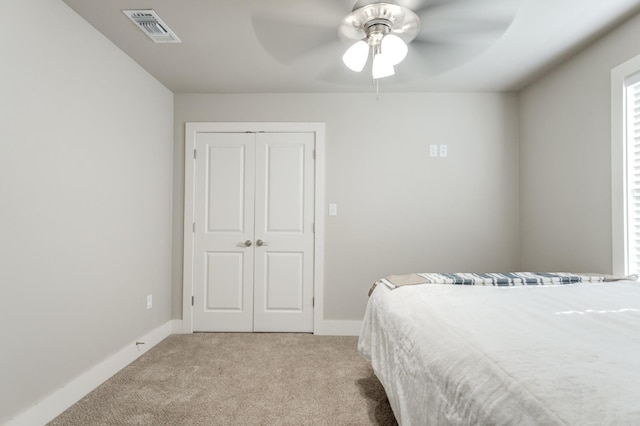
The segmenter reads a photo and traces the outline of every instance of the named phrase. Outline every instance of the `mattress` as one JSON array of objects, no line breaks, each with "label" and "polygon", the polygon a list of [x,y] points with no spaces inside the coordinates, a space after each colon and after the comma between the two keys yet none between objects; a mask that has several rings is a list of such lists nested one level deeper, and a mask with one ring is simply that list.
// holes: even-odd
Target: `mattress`
[{"label": "mattress", "polygon": [[375,373],[384,387],[397,420],[402,425],[551,425],[555,424],[606,425],[640,424],[640,283],[631,281],[505,287],[434,284],[404,286],[392,290],[379,284],[369,298],[358,346],[360,353],[371,361]]}]

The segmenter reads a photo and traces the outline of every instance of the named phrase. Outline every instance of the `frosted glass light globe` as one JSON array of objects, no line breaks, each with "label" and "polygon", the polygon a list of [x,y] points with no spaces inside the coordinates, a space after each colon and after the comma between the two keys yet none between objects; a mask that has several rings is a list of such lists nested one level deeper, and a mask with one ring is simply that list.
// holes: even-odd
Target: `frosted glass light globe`
[{"label": "frosted glass light globe", "polygon": [[394,65],[390,63],[385,55],[379,53],[374,56],[372,68],[372,75],[374,79],[384,78],[395,74]]},{"label": "frosted glass light globe", "polygon": [[387,61],[392,65],[396,65],[405,59],[408,52],[408,48],[405,42],[399,37],[393,34],[388,34],[382,39],[381,46],[381,53],[385,56]]},{"label": "frosted glass light globe", "polygon": [[365,41],[361,40],[349,47],[342,57],[343,61],[347,67],[356,72],[361,72],[365,65],[367,61],[369,53],[369,45]]}]

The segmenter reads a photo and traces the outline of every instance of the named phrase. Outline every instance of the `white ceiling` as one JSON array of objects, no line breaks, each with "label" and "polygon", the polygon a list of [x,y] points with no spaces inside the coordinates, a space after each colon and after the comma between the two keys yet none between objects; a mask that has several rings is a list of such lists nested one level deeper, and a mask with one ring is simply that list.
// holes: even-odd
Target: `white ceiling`
[{"label": "white ceiling", "polygon": [[[304,92],[363,92],[373,90],[370,75],[365,72],[351,76],[347,84],[328,82],[322,72],[327,62],[337,63],[348,44],[336,47],[340,22],[352,9],[356,0],[62,0],[174,93],[281,93]],[[515,8],[515,18],[504,34],[486,50],[457,67],[436,75],[429,75],[416,68],[409,79],[396,76],[380,80],[380,91],[392,92],[455,91],[513,91],[521,88],[546,69],[628,17],[640,11],[640,0],[397,0],[406,5],[418,4],[423,8],[437,2],[458,2],[479,10],[487,5],[501,3]],[[154,9],[162,19],[182,40],[181,44],[155,44],[122,13],[123,9]],[[317,52],[285,60],[270,48],[274,40],[282,40],[290,50],[306,43],[317,43],[319,34],[333,44],[319,56]],[[280,31],[275,29],[267,35],[253,23],[275,16],[287,22]],[[415,62],[407,60],[395,68],[412,67]],[[427,62],[438,58],[419,58]]]}]

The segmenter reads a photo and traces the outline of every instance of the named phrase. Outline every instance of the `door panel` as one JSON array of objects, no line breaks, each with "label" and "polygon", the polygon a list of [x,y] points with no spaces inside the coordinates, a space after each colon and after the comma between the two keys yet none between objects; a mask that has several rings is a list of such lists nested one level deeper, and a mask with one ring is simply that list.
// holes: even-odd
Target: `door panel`
[{"label": "door panel", "polygon": [[[246,145],[232,146],[219,146],[206,146],[207,161],[206,165],[208,172],[205,183],[208,187],[207,196],[207,201],[205,205],[208,232],[243,232],[245,227],[244,218],[246,196],[245,191],[246,186],[245,177],[246,171],[245,167]],[[211,200],[225,200],[225,202],[215,202]]]},{"label": "door panel", "polygon": [[205,309],[209,311],[221,310],[234,311],[242,311],[244,306],[243,300],[244,280],[244,253],[207,252],[207,261],[205,275],[205,296],[206,304]]},{"label": "door panel", "polygon": [[254,331],[313,332],[313,261],[314,239],[313,229],[314,213],[314,169],[313,152],[316,136],[312,133],[258,133],[256,141],[256,172],[257,180],[255,196],[256,225],[255,238],[264,243],[255,247]]},{"label": "door panel", "polygon": [[297,143],[281,143],[271,142],[264,145],[264,157],[265,176],[264,189],[268,192],[265,199],[266,203],[264,216],[266,232],[294,232],[303,233],[304,205],[304,162],[305,146]]},{"label": "door panel", "polygon": [[241,133],[198,133],[196,141],[197,157],[195,161],[195,180],[194,285],[194,299],[193,322],[195,331],[251,331],[253,326],[253,246],[245,246],[244,241],[254,242],[254,218],[255,144],[253,135]]},{"label": "door panel", "polygon": [[303,296],[302,291],[303,287],[304,253],[275,253],[265,252],[265,275],[262,281],[264,282],[266,295],[265,304],[262,308],[265,312],[292,311],[299,312],[303,312]]}]

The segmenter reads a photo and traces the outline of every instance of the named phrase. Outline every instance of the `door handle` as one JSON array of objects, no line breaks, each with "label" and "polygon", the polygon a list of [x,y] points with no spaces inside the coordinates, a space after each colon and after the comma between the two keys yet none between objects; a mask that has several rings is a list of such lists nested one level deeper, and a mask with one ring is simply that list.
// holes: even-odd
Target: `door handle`
[{"label": "door handle", "polygon": [[252,245],[252,241],[251,240],[247,240],[243,243],[245,247],[250,247]]},{"label": "door handle", "polygon": [[264,240],[259,239],[256,241],[256,245],[259,246],[267,245],[266,244],[266,242],[262,241]]}]

